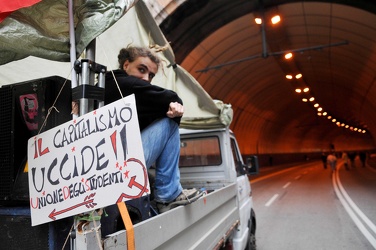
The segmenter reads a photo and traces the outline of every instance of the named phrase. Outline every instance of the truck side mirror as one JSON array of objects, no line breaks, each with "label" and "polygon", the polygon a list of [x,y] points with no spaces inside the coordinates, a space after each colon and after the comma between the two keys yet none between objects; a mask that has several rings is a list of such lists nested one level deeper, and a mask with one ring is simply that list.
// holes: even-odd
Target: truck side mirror
[{"label": "truck side mirror", "polygon": [[259,170],[258,157],[254,155],[249,157],[246,160],[247,173],[253,175],[255,175],[259,173]]}]

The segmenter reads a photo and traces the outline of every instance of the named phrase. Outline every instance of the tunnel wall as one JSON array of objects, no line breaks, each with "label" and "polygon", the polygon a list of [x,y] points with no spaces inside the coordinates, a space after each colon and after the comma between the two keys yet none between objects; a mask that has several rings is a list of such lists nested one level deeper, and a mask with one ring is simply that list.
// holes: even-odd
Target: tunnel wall
[{"label": "tunnel wall", "polygon": [[[259,154],[257,155],[259,163],[259,167],[274,166],[293,163],[298,163],[310,161],[321,160],[321,153],[319,152],[309,152],[305,153],[298,153],[276,154]],[[364,150],[366,151],[368,155],[376,153],[376,150]],[[341,157],[342,152],[338,151],[336,151],[337,157]],[[252,155],[244,155],[243,154],[244,160]],[[376,163],[376,156],[375,158],[374,157]],[[352,151],[347,151],[350,152]]]}]

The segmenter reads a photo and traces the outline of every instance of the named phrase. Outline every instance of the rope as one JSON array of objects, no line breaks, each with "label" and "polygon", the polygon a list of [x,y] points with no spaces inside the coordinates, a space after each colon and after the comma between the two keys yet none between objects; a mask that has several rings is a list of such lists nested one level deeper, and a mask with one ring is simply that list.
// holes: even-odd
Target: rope
[{"label": "rope", "polygon": [[[97,39],[98,43],[102,46],[99,46],[103,53],[106,59],[108,65],[110,65],[110,61],[109,60],[106,52],[103,48],[104,46],[99,37],[97,37]],[[120,94],[122,99],[124,98],[117,80],[112,69],[110,71],[113,77],[113,79],[114,79],[118,90]]]},{"label": "rope", "polygon": [[93,222],[95,230],[95,233],[98,245],[101,250],[103,249],[101,241],[101,238],[99,234],[99,231],[101,227],[99,224],[98,228],[96,224],[96,219],[97,217],[99,221],[101,217],[101,213],[100,211],[100,215],[96,216],[93,216],[94,212],[95,211],[92,211],[91,216],[93,218]]},{"label": "rope", "polygon": [[74,226],[74,224],[72,224],[72,226],[68,233],[68,234],[63,245],[62,250],[64,250],[67,242],[70,237],[72,231]]},{"label": "rope", "polygon": [[40,134],[42,130],[45,126],[49,117],[50,114],[53,109],[54,109],[59,113],[58,109],[55,106],[56,103],[62,91],[65,86],[67,81],[71,74],[71,71],[66,79],[65,77],[65,80],[56,97],[52,105],[48,110],[47,114],[43,122],[43,123],[38,132],[38,136]]}]

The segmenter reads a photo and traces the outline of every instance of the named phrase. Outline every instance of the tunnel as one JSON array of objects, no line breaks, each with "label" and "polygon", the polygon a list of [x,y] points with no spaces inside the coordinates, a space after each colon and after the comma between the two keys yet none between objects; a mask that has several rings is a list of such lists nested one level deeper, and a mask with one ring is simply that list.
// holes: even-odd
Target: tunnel
[{"label": "tunnel", "polygon": [[[234,111],[234,117],[230,127],[237,137],[242,152],[246,155],[256,154],[265,161],[280,158],[300,159],[318,156],[321,152],[336,151],[373,151],[375,147],[376,119],[374,113],[376,105],[376,48],[375,44],[376,34],[376,2],[352,0],[322,1],[253,0],[249,1],[233,0],[188,0],[186,1],[157,1],[149,4],[155,18],[174,50],[177,62],[193,75],[213,99],[218,99],[231,104]],[[271,18],[278,14],[281,20],[275,24],[271,23]],[[283,56],[289,52],[293,55],[289,60]],[[254,18],[259,18],[263,21],[257,25]]]}]

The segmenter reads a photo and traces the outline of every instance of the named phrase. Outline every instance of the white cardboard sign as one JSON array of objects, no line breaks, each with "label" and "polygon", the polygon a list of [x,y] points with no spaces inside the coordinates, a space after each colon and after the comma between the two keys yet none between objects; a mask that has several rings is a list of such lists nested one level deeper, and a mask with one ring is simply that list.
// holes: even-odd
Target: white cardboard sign
[{"label": "white cardboard sign", "polygon": [[29,139],[28,144],[28,175],[32,226],[64,218],[128,200],[137,198],[150,193],[148,180],[139,128],[134,95],[131,95],[52,129]]}]

